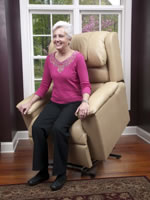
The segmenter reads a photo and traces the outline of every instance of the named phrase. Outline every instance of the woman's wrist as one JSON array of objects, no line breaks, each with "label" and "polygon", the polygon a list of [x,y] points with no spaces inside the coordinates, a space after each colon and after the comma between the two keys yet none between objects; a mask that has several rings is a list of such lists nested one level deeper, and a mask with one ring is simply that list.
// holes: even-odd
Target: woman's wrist
[{"label": "woman's wrist", "polygon": [[83,99],[82,102],[83,104],[83,102],[89,104],[88,100]]}]

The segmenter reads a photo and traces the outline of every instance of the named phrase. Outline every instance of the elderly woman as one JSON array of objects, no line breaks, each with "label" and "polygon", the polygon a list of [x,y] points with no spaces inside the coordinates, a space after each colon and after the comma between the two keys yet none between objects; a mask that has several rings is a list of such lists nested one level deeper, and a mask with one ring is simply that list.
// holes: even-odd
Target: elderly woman
[{"label": "elderly woman", "polygon": [[22,105],[19,109],[22,114],[26,114],[30,108],[32,104],[33,104],[45,95],[48,90],[50,85],[53,80],[53,86],[51,98],[49,102],[34,123],[32,129],[32,133],[34,145],[33,154],[33,170],[38,170],[39,172],[32,178],[28,182],[29,185],[32,186],[42,182],[49,179],[48,166],[48,153],[47,138],[49,133],[52,134],[54,142],[53,169],[53,173],[56,177],[55,181],[50,185],[52,190],[57,190],[61,188],[66,181],[66,172],[68,149],[68,142],[70,134],[69,129],[71,126],[78,118],[83,119],[88,115],[89,109],[88,99],[91,92],[91,87],[89,81],[87,69],[84,58],[80,52],[72,50],[70,47],[70,44],[72,36],[72,29],[70,24],[66,22],[60,21],[54,25],[53,30],[53,41],[56,51],[47,56],[44,67],[43,79],[39,88],[35,93],[31,101],[26,104]]}]

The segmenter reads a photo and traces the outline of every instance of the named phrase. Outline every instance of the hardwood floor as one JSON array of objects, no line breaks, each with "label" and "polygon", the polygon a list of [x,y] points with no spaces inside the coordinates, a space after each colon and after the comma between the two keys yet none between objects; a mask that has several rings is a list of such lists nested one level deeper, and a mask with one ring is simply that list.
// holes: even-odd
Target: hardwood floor
[{"label": "hardwood floor", "polygon": [[[121,137],[114,149],[113,153],[121,154],[122,155],[121,159],[117,159],[110,157],[105,161],[98,163],[96,170],[96,177],[106,178],[107,177],[133,176],[137,176],[142,175],[146,176],[150,178],[150,145],[138,137],[136,136],[121,136]],[[6,153],[0,154],[0,185],[9,184],[26,183],[28,179],[35,175],[35,172],[32,171],[32,141],[28,140],[21,140],[18,145],[15,153]],[[88,177],[81,177],[81,173],[77,171],[71,170],[69,168],[68,172],[68,180],[77,179],[90,178]],[[50,180],[55,179],[52,176]],[[51,168],[49,171],[51,172]]]}]

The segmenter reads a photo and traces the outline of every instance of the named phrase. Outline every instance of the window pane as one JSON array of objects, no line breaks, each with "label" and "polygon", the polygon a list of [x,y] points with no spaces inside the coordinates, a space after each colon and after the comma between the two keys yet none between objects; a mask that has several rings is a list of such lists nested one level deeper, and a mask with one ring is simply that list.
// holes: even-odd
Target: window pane
[{"label": "window pane", "polygon": [[35,92],[40,86],[41,81],[38,80],[38,81],[33,82],[35,83]]},{"label": "window pane", "polygon": [[29,0],[29,4],[50,4],[50,0]]},{"label": "window pane", "polygon": [[52,16],[53,25],[58,21],[65,21],[70,23],[70,15],[64,14],[56,14],[58,15],[54,14]]},{"label": "window pane", "polygon": [[97,31],[99,30],[99,15],[82,15],[82,32],[86,32]]},{"label": "window pane", "polygon": [[44,55],[48,55],[48,45],[49,45],[51,40],[50,37],[34,37],[33,39],[34,53],[35,56],[40,55],[40,56]]},{"label": "window pane", "polygon": [[99,5],[99,0],[80,0],[79,3],[81,5]]},{"label": "window pane", "polygon": [[33,27],[33,34],[50,34],[50,15],[38,14],[34,14],[32,15]]},{"label": "window pane", "polygon": [[35,78],[42,78],[43,74],[44,64],[45,60],[43,59],[35,59],[34,62],[34,74]]},{"label": "window pane", "polygon": [[118,32],[118,15],[102,15],[101,18],[101,30],[104,31],[114,32]]},{"label": "window pane", "polygon": [[52,3],[53,4],[57,4],[62,5],[60,4],[65,5],[72,5],[73,4],[72,0],[53,0]]},{"label": "window pane", "polygon": [[104,5],[120,5],[120,0],[101,0],[101,4]]}]

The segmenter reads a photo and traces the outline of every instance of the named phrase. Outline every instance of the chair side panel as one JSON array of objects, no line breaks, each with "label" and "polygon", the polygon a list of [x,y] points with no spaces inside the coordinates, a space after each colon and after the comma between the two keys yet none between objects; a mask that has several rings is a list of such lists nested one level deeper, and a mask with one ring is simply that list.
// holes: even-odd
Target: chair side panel
[{"label": "chair side panel", "polygon": [[83,126],[88,136],[88,142],[91,155],[92,159],[102,160],[106,160],[113,149],[115,145],[119,139],[122,133],[129,121],[129,115],[127,103],[124,83],[120,83],[118,88],[115,93],[103,106],[100,110],[98,110],[96,114],[87,120],[83,120]]}]

